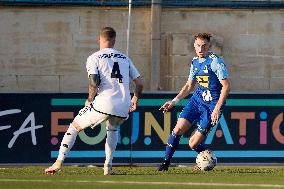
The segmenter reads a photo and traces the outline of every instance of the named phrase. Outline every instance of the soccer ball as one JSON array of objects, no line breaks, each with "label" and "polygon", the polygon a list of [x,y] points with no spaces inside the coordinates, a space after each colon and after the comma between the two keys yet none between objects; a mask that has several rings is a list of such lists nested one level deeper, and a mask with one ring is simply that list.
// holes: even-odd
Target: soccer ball
[{"label": "soccer ball", "polygon": [[197,165],[200,170],[205,171],[209,171],[213,169],[216,165],[217,163],[217,159],[215,155],[212,151],[207,149],[207,150],[201,152],[197,155],[196,160]]}]

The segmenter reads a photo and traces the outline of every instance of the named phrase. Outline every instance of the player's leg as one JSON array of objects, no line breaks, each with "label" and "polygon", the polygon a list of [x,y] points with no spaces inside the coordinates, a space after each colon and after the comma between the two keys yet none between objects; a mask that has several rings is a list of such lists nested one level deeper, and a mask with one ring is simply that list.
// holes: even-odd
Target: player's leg
[{"label": "player's leg", "polygon": [[[208,107],[204,106],[205,107],[200,107],[201,115],[198,123],[197,128],[190,138],[189,141],[189,146],[190,148],[198,153],[199,153],[206,150],[207,148],[206,144],[205,146],[205,141],[206,137],[214,125],[211,124],[211,112]],[[194,169],[196,170],[200,169],[196,166],[194,166]]]},{"label": "player's leg", "polygon": [[45,173],[48,174],[54,174],[61,169],[62,166],[64,161],[70,150],[73,146],[76,140],[76,138],[79,132],[84,129],[91,126],[92,125],[96,125],[102,122],[107,119],[108,115],[102,114],[96,111],[90,107],[84,107],[84,108],[80,110],[80,111],[68,128],[61,142],[61,143],[57,159],[55,163],[51,166],[49,168],[45,169]]},{"label": "player's leg", "polygon": [[195,99],[191,98],[180,114],[176,125],[172,132],[170,133],[166,147],[164,160],[160,166],[158,167],[158,171],[167,171],[174,153],[178,147],[180,139],[183,134],[188,131],[190,127],[191,127],[194,120],[198,115],[196,104]]},{"label": "player's leg", "polygon": [[[190,148],[198,153],[199,153],[207,149],[204,142],[206,138],[207,137],[203,135],[203,134],[196,130],[192,136],[190,137],[189,142],[189,146]],[[196,165],[192,168],[196,171],[200,171],[200,168]]]},{"label": "player's leg", "polygon": [[112,169],[112,162],[114,153],[117,145],[118,139],[118,129],[120,125],[121,124],[122,124],[124,120],[120,118],[112,116],[110,116],[110,117],[106,122],[107,135],[105,145],[105,155],[104,171],[104,175],[110,175],[115,174]]},{"label": "player's leg", "polygon": [[190,148],[198,153],[207,149],[206,148],[204,141],[206,137],[207,136],[205,136],[201,133],[199,131],[195,131],[193,135],[190,137],[189,142],[189,146]]},{"label": "player's leg", "polygon": [[189,140],[189,146],[190,148],[198,153],[202,151],[206,150],[206,145],[205,147],[204,141],[211,129],[214,125],[211,124],[211,112],[210,107],[203,105],[200,104],[199,108],[200,114],[200,116],[198,120],[197,127],[195,131],[192,135]]},{"label": "player's leg", "polygon": [[172,158],[174,153],[178,147],[180,139],[183,134],[188,131],[191,126],[191,123],[185,119],[181,118],[179,118],[175,127],[169,136],[168,141],[166,145],[164,161],[162,163],[158,168],[158,171],[167,171],[169,166],[170,166],[170,162]]},{"label": "player's leg", "polygon": [[46,169],[45,168],[45,173],[48,174],[54,174],[60,170],[62,166],[64,160],[66,156],[74,144],[77,136],[80,130],[80,128],[76,128],[75,124],[71,123],[63,137],[60,147],[59,152],[57,159],[54,164]]}]

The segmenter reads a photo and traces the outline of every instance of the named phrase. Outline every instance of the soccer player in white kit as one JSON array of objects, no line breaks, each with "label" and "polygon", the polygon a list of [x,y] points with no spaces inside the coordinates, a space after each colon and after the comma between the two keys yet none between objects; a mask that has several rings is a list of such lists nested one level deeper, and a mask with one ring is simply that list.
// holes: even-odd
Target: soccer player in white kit
[{"label": "soccer player in white kit", "polygon": [[[129,112],[135,111],[137,107],[139,96],[141,95],[143,87],[143,82],[137,69],[129,58],[114,48],[116,33],[114,29],[110,27],[105,27],[101,29],[99,38],[100,50],[88,57],[86,65],[89,79],[89,96],[85,103],[85,107],[81,109],[70,125],[63,138],[61,144],[56,162],[50,167],[44,170],[46,174],[54,174],[61,169],[64,160],[70,150],[74,144],[77,136],[80,131],[88,127],[94,127],[105,121],[106,121],[107,135],[105,146],[105,151],[106,157],[104,165],[104,175],[110,175],[115,173],[112,170],[112,163],[113,155],[117,145],[118,139],[118,128],[128,117]],[[133,97],[131,98],[129,89],[130,79],[134,80],[135,88]]]}]

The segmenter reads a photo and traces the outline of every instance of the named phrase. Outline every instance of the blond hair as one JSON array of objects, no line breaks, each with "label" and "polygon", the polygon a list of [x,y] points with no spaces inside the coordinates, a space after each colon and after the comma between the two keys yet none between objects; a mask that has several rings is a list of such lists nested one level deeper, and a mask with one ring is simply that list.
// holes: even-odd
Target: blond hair
[{"label": "blond hair", "polygon": [[101,29],[100,33],[100,37],[104,38],[105,40],[110,42],[114,42],[116,37],[116,31],[111,27],[105,27]]}]

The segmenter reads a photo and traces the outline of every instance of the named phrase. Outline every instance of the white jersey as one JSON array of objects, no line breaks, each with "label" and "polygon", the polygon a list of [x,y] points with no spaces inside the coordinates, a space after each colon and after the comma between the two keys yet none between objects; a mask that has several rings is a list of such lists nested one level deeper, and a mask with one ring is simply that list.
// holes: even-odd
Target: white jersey
[{"label": "white jersey", "polygon": [[132,80],[138,78],[140,75],[138,71],[131,61],[127,56],[116,50],[112,48],[104,48],[88,57],[86,65],[88,76],[91,74],[98,74],[100,79],[100,84],[98,89],[97,94],[93,102],[94,109],[99,112],[106,114],[120,117],[124,118],[128,117],[129,109],[131,105],[131,99],[129,87],[130,79]]}]

